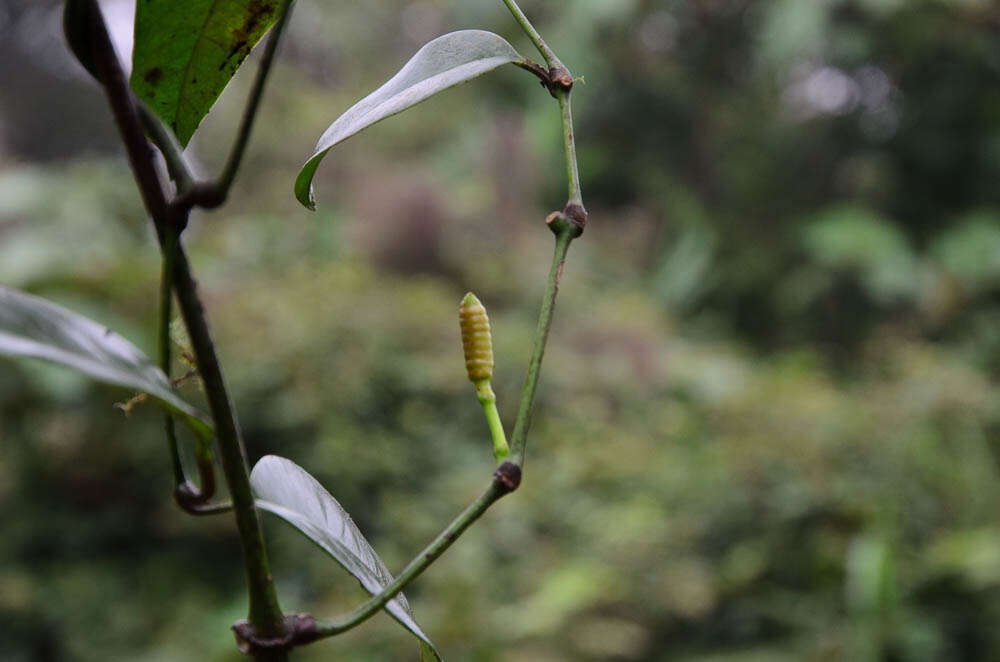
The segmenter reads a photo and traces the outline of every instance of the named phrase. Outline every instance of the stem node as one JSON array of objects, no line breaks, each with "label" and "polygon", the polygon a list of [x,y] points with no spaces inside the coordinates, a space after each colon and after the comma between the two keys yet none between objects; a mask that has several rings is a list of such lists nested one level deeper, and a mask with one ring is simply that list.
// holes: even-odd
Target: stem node
[{"label": "stem node", "polygon": [[522,476],[522,471],[520,466],[509,461],[505,461],[498,467],[494,473],[494,479],[499,484],[506,494],[513,492],[519,487]]},{"label": "stem node", "polygon": [[232,627],[240,653],[257,658],[264,654],[280,651],[287,651],[297,646],[310,643],[320,638],[316,620],[311,615],[305,614],[285,615],[284,622],[284,633],[279,637],[265,637],[258,635],[254,627],[246,620],[237,621]]},{"label": "stem node", "polygon": [[563,65],[559,64],[550,68],[548,72],[548,79],[546,86],[554,98],[557,98],[557,90],[561,90],[566,92],[570,91],[574,83],[574,79],[568,69]]},{"label": "stem node", "polygon": [[555,211],[551,213],[546,217],[545,222],[548,227],[557,237],[568,231],[573,239],[580,236],[583,232],[585,227],[587,216],[586,210],[580,205],[574,204],[568,204],[563,211]]}]

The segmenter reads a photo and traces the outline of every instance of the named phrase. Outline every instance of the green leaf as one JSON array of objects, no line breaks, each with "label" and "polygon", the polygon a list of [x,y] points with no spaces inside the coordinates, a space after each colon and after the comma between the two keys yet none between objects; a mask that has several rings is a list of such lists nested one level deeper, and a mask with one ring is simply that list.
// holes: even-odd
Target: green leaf
[{"label": "green leaf", "polygon": [[314,153],[302,168],[295,182],[295,197],[310,210],[315,208],[312,187],[312,179],[321,160],[332,147],[379,121],[408,109],[435,94],[509,63],[526,61],[511,45],[498,35],[481,30],[463,30],[444,35],[424,45],[393,78],[349,109],[329,126],[318,142]]},{"label": "green leaf", "polygon": [[189,0],[181,4],[174,0],[144,0],[137,3],[131,84],[134,91],[171,127],[182,146],[186,144],[245,58],[276,20],[281,0]]},{"label": "green leaf", "polygon": [[99,324],[44,299],[0,286],[0,355],[39,358],[72,368],[98,381],[138,390],[147,394],[168,410],[181,417],[201,440],[210,440],[213,435],[212,427],[196,409],[177,396],[165,374],[145,355],[127,340]]},{"label": "green leaf", "polygon": [[[356,578],[364,589],[375,595],[394,580],[383,562],[354,523],[350,516],[329,492],[306,471],[290,460],[269,454],[261,459],[251,472],[251,485],[258,507],[280,517],[296,528],[333,557],[341,566]],[[403,594],[399,594],[384,606],[391,616],[422,641],[422,660],[441,660],[433,645],[417,624]]]}]

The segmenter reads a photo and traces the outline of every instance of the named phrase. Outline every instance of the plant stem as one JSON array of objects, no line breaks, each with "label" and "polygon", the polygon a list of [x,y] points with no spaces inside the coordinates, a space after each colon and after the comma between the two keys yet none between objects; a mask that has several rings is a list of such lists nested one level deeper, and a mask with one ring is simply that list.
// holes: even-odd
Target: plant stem
[{"label": "plant stem", "polygon": [[546,43],[538,32],[518,5],[516,0],[502,0],[525,33],[533,43],[538,51],[542,55],[550,69],[565,69],[565,67],[553,51]]},{"label": "plant stem", "polygon": [[[94,63],[98,73],[98,80],[104,88],[126,149],[126,153],[146,209],[154,219],[167,219],[169,208],[152,157],[152,152],[143,132],[134,98],[110,40],[102,14],[96,0],[90,0],[89,42],[93,51]],[[157,232],[162,244],[163,239],[161,231],[157,226]]]},{"label": "plant stem", "polygon": [[510,488],[499,479],[495,479],[484,493],[468,507],[417,556],[408,564],[395,580],[377,594],[345,616],[332,622],[317,623],[317,631],[320,637],[327,637],[341,633],[358,625],[379,611],[408,584],[417,577],[452,545],[457,538],[495,502],[509,492]]},{"label": "plant stem", "polygon": [[568,204],[576,204],[583,207],[582,195],[577,162],[571,105],[571,90],[565,89],[556,89],[555,95],[560,107],[565,157],[568,182]]},{"label": "plant stem", "polygon": [[[222,464],[234,503],[235,518],[244,552],[244,564],[248,581],[251,623],[259,634],[266,637],[281,637],[284,633],[284,618],[279,606],[270,570],[258,514],[250,491],[247,462],[241,438],[195,284],[183,247],[178,242],[173,271],[175,288],[209,401],[220,449]],[[137,107],[107,32],[103,17],[94,0],[90,0],[90,16],[89,35],[100,80],[105,89],[145,206],[152,217],[162,249],[166,247],[166,235],[171,231],[179,233],[186,223],[187,215],[168,205],[154,165],[152,149],[146,139]],[[288,659],[284,650],[260,652],[255,658],[260,662],[282,662]]]},{"label": "plant stem", "polygon": [[231,495],[236,522],[243,545],[244,557],[250,599],[249,618],[259,635],[276,637],[284,633],[284,623],[270,571],[259,515],[254,503],[249,481],[249,469],[244,446],[204,312],[183,246],[178,244],[174,273],[175,289],[204,385],[215,426],[220,449],[220,459]]},{"label": "plant stem", "polygon": [[531,421],[535,394],[551,324],[565,259],[570,245],[577,233],[572,225],[568,223],[557,233],[553,258],[536,330],[533,349],[520,402],[519,410],[510,442],[510,452],[509,461],[523,467],[526,440]]}]

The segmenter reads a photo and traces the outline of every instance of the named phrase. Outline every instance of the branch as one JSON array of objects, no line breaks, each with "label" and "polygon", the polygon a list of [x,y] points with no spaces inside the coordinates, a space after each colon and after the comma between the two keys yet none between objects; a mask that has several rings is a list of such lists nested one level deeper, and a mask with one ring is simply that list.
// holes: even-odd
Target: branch
[{"label": "branch", "polygon": [[582,226],[586,221],[586,213],[583,204],[576,153],[571,104],[571,89],[562,89],[553,92],[560,106],[565,158],[567,171],[568,185],[568,205],[576,205],[583,211]]},{"label": "branch", "polygon": [[203,309],[183,246],[178,244],[174,272],[175,289],[204,385],[215,427],[220,449],[220,458],[232,498],[235,517],[243,547],[244,559],[250,598],[250,620],[257,631],[267,636],[281,636],[284,631],[284,623],[271,574],[258,512],[255,507],[249,481],[249,469],[243,442]]},{"label": "branch", "polygon": [[566,68],[553,51],[546,43],[517,4],[516,0],[502,0],[522,29],[542,55],[550,69],[559,69],[566,70]]},{"label": "branch", "polygon": [[510,442],[510,462],[523,466],[527,434],[530,426],[535,396],[543,359],[551,324],[565,259],[571,242],[581,231],[573,222],[565,222],[565,217],[556,213],[549,216],[550,226],[556,234],[555,249],[535,335],[534,344],[522,393],[519,409]]},{"label": "branch", "polygon": [[521,472],[518,466],[509,462],[505,462],[497,468],[489,488],[474,502],[469,506],[419,554],[406,566],[396,579],[377,594],[345,616],[332,622],[316,622],[315,635],[320,638],[337,635],[362,623],[380,610],[447,550],[463,532],[477,520],[491,505],[504,496],[517,489],[520,483]]},{"label": "branch", "polygon": [[[173,278],[177,295],[207,394],[219,444],[222,463],[233,501],[236,520],[244,553],[244,563],[248,581],[250,604],[250,619],[258,631],[267,636],[283,636],[285,627],[271,575],[259,519],[250,490],[245,451],[197,290],[185,252],[179,242],[174,259]],[[187,220],[187,211],[168,205],[154,165],[153,154],[146,140],[136,104],[112,45],[102,16],[94,0],[89,0],[91,18],[88,29],[96,66],[110,104],[146,207],[152,217],[162,249],[167,248],[167,231],[181,232]],[[278,650],[257,656],[259,662],[277,662],[288,659],[284,650]]]}]

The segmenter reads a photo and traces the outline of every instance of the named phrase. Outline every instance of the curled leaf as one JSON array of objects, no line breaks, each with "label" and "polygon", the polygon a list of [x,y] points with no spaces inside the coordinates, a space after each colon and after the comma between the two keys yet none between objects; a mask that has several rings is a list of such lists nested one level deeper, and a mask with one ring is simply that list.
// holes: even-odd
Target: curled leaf
[{"label": "curled leaf", "polygon": [[490,32],[478,30],[463,30],[441,36],[424,45],[393,78],[349,109],[330,125],[319,140],[314,153],[302,168],[295,182],[295,197],[310,210],[315,208],[311,181],[320,162],[332,147],[379,121],[403,111],[439,92],[482,75],[505,64],[526,61],[512,46],[501,37]]}]

